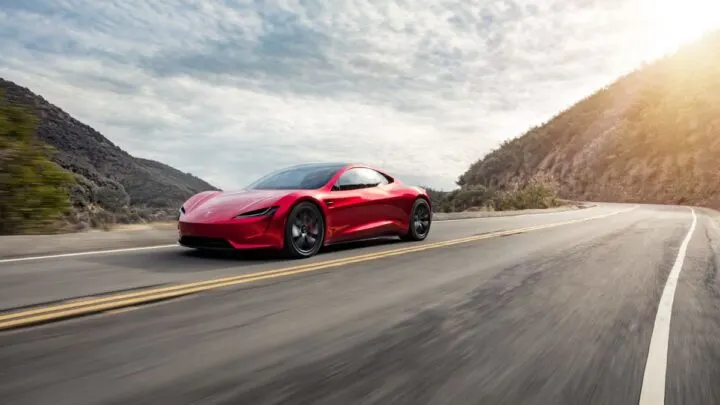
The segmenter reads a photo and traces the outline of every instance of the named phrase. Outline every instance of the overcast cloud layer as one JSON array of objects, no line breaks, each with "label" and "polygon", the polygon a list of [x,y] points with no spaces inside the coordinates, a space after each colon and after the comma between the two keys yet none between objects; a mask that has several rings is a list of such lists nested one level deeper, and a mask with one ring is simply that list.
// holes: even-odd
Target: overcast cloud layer
[{"label": "overcast cloud layer", "polygon": [[462,0],[336,0],[226,1],[204,0],[151,1],[143,0],[0,0],[0,76],[27,87],[96,129],[134,155],[158,160],[197,175],[222,188],[239,188],[271,169],[306,161],[359,161],[380,165],[412,183],[450,189],[460,173],[504,139],[517,136],[672,45],[658,41],[657,32],[663,24],[648,20],[644,0],[516,0],[494,1]]}]

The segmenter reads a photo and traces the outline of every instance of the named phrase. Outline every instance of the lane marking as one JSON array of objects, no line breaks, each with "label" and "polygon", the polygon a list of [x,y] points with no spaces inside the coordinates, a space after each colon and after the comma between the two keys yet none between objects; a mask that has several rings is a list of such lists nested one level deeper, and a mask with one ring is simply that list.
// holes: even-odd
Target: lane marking
[{"label": "lane marking", "polygon": [[[148,250],[162,249],[174,247],[181,247],[178,243],[168,244],[114,249],[107,249],[57,254],[0,259],[0,264],[5,263],[9,263],[38,260],[61,258],[76,257],[91,255],[130,252]],[[511,218],[535,215],[550,215],[581,211],[579,209],[575,210],[571,210],[541,213],[531,213],[515,215],[467,218],[445,219],[435,219],[435,225],[444,223],[445,222],[464,221],[481,220],[501,218]],[[595,206],[587,208],[595,208]]]},{"label": "lane marking", "polygon": [[110,315],[119,314],[127,312],[130,312],[139,309],[139,307],[133,306],[128,306],[130,307],[119,308],[107,311],[106,314]]},{"label": "lane marking", "polygon": [[149,289],[142,291],[112,295],[99,298],[90,298],[27,310],[7,313],[0,316],[0,330],[12,328],[81,315],[88,314],[176,297],[229,286],[294,275],[404,254],[417,252],[469,242],[518,234],[604,218],[634,210],[637,206],[629,209],[596,216],[555,223],[489,233],[445,241],[430,243],[326,261],[228,277],[181,284],[167,287]]},{"label": "lane marking", "polygon": [[127,252],[162,249],[173,247],[181,247],[176,243],[174,244],[169,244],[138,247],[114,249],[110,249],[91,251],[76,252],[72,253],[57,254],[38,256],[21,257],[17,258],[0,259],[0,263],[8,263],[28,261],[36,260],[49,259],[73,257],[102,254]]},{"label": "lane marking", "polygon": [[454,244],[521,233],[595,219],[618,214],[625,211],[620,211],[593,217],[588,217],[574,220],[494,232],[450,240],[388,250],[360,255],[341,258],[320,262],[308,263],[303,265],[293,266],[253,273],[249,273],[231,277],[179,284],[172,286],[146,289],[127,293],[108,294],[101,297],[85,297],[67,301],[60,304],[47,305],[37,308],[0,315],[0,321],[27,315],[60,310],[97,303],[141,296],[191,287],[222,282],[240,280],[251,277],[263,276],[308,268],[314,268],[321,265],[354,263],[397,254],[407,253]]},{"label": "lane marking", "polygon": [[665,398],[666,372],[670,329],[670,324],[675,293],[680,273],[682,269],[686,255],[688,246],[697,224],[697,217],[695,210],[691,208],[692,222],[689,230],[681,245],[674,264],[669,274],[659,304],[651,337],[647,361],[646,362],[641,390],[639,405],[663,405]]}]

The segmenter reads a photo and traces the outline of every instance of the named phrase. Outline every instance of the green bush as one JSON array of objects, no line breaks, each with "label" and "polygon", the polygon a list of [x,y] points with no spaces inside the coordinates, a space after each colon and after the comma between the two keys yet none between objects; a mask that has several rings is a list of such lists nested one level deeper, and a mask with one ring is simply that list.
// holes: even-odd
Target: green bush
[{"label": "green bush", "polygon": [[72,175],[58,166],[50,160],[51,148],[35,138],[36,119],[28,110],[3,103],[4,97],[0,92],[0,234],[20,233],[41,229],[52,223],[70,209],[70,190],[73,180]]},{"label": "green bush", "polygon": [[111,211],[119,211],[129,205],[130,199],[124,187],[119,183],[112,180],[108,180],[105,185],[100,187],[95,190],[95,199],[97,203],[105,209]]},{"label": "green bush", "polygon": [[513,191],[504,194],[501,199],[502,209],[514,210],[521,209],[540,209],[553,207],[559,205],[558,201],[553,191],[544,185],[540,184],[532,184],[523,188]]},{"label": "green bush", "polygon": [[453,191],[445,195],[442,201],[435,205],[437,212],[484,211],[534,209],[543,209],[561,205],[554,190],[543,184],[533,183],[513,190],[505,190],[479,185],[468,186]]}]

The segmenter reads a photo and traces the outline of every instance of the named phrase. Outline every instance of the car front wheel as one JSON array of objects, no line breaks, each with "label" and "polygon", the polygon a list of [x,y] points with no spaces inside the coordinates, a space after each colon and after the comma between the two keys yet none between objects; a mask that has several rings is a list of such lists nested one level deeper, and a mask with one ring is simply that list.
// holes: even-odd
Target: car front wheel
[{"label": "car front wheel", "polygon": [[321,211],[315,204],[308,202],[301,202],[292,209],[288,216],[285,232],[285,254],[292,258],[305,258],[313,256],[319,251],[323,244],[325,227],[324,220]]}]

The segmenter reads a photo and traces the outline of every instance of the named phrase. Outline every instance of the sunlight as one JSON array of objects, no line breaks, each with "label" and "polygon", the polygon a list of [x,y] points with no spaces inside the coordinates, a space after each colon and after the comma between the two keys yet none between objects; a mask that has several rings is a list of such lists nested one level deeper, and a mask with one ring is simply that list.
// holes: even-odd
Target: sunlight
[{"label": "sunlight", "polygon": [[664,53],[673,51],[679,46],[695,39],[714,28],[720,28],[720,0],[642,0],[642,19],[645,24],[644,30],[648,36],[646,41],[653,51]]}]

